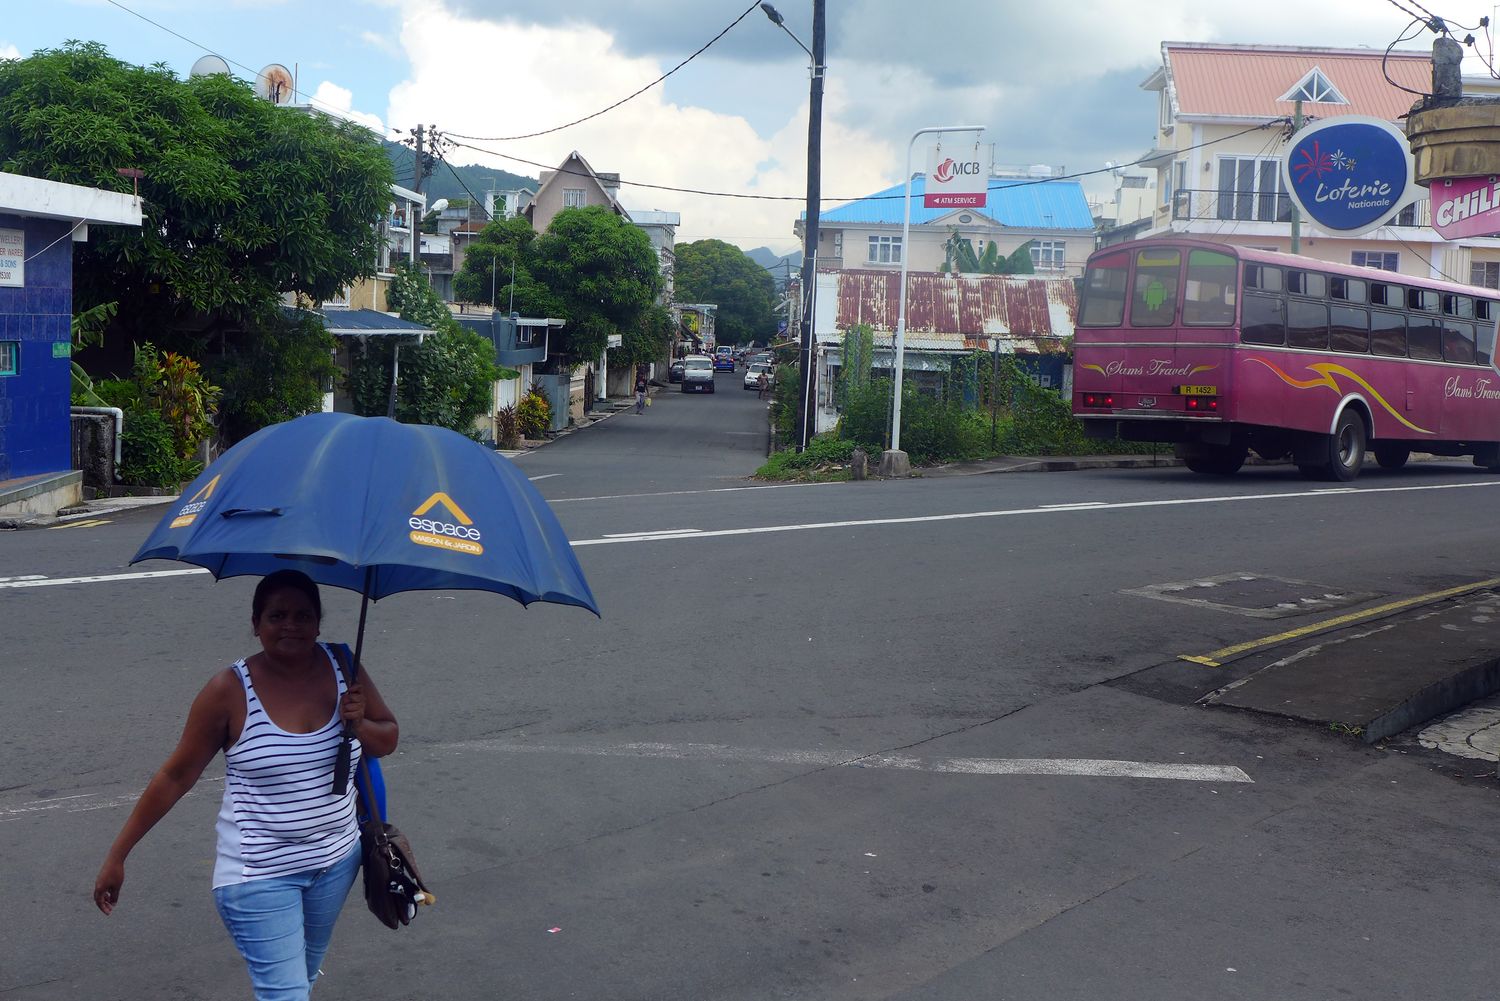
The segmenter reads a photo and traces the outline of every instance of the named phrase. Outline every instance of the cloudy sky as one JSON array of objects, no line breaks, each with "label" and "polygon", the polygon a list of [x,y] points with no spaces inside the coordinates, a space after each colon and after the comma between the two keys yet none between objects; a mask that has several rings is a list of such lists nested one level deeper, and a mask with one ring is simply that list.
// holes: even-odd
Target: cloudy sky
[{"label": "cloudy sky", "polygon": [[[631,186],[628,182],[800,199],[805,191],[808,69],[806,53],[756,9],[662,85],[584,124],[534,139],[502,139],[545,130],[598,111],[660,76],[741,16],[750,0],[165,0],[54,0],[12,7],[0,29],[0,56],[24,55],[74,38],[102,42],[117,57],[136,63],[164,63],[183,75],[204,51],[218,53],[246,78],[270,62],[296,68],[300,92],[388,133],[422,124],[475,139],[449,154],[454,163],[485,163],[532,176],[577,148],[597,170],[622,173],[627,207],[681,212],[680,241],[714,236],[742,246],[794,250],[798,201],[756,201]],[[1074,172],[1136,159],[1152,145],[1156,106],[1139,84],[1159,63],[1162,40],[1217,41],[1386,48],[1411,22],[1393,0],[1259,0],[1253,4],[1192,0],[1066,0],[1037,4],[1008,0],[828,0],[827,85],[823,123],[823,193],[851,199],[900,182],[911,131],[938,124],[982,123],[999,163],[1061,165]],[[1427,0],[1426,7],[1456,23],[1474,25],[1494,7],[1469,0]],[[811,46],[811,0],[777,0],[789,30]],[[1105,176],[1088,182],[1091,195],[1106,195],[1110,183]],[[1432,35],[1424,33],[1404,47],[1429,48]]]}]

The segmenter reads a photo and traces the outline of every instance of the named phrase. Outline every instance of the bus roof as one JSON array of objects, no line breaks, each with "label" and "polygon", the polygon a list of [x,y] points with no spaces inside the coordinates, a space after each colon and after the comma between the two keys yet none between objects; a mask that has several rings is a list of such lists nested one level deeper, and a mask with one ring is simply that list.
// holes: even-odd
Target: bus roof
[{"label": "bus roof", "polygon": [[1132,251],[1138,248],[1157,247],[1175,247],[1210,250],[1246,261],[1319,271],[1325,273],[1360,279],[1380,281],[1469,295],[1480,295],[1493,299],[1500,299],[1500,290],[1437,279],[1431,279],[1347,264],[1341,264],[1289,253],[1242,247],[1210,240],[1179,237],[1151,237],[1104,247],[1090,255],[1089,261],[1120,251]]}]

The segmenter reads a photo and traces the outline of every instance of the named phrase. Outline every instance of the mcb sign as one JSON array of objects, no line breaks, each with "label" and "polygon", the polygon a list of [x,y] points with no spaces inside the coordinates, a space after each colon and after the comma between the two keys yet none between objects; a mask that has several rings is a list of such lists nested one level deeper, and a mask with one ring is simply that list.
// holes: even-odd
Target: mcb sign
[{"label": "mcb sign", "polygon": [[977,143],[971,148],[960,148],[954,151],[945,151],[941,144],[930,149],[924,191],[924,208],[977,208],[986,206],[987,187],[991,170],[991,157],[987,150]]},{"label": "mcb sign", "polygon": [[1283,180],[1292,199],[1303,216],[1325,230],[1338,235],[1357,235],[1387,224],[1421,192],[1414,185],[1414,164],[1407,137],[1389,121],[1363,116],[1342,116],[1318,122],[1296,134],[1282,168]]}]

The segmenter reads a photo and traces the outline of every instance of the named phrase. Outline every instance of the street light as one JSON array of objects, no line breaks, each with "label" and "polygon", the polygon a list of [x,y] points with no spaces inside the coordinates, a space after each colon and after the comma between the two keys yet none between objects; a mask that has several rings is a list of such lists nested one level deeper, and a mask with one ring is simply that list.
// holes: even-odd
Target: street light
[{"label": "street light", "polygon": [[797,416],[796,451],[803,451],[812,437],[812,428],[815,424],[815,372],[813,362],[813,305],[816,277],[816,263],[819,235],[821,126],[826,46],[825,16],[826,0],[813,0],[813,42],[811,50],[785,26],[783,18],[771,3],[763,2],[760,7],[771,22],[782,29],[810,58],[810,81],[807,179],[804,242],[804,259],[802,269],[802,324],[800,334],[800,381]]},{"label": "street light", "polygon": [[898,300],[898,315],[894,342],[894,395],[890,447],[881,457],[881,475],[904,475],[909,468],[906,454],[900,450],[900,433],[908,268],[910,245],[910,221],[912,165],[911,160],[915,143],[921,135],[955,132],[983,132],[983,126],[944,126],[923,128],[914,132],[909,143],[906,163],[904,208]]}]

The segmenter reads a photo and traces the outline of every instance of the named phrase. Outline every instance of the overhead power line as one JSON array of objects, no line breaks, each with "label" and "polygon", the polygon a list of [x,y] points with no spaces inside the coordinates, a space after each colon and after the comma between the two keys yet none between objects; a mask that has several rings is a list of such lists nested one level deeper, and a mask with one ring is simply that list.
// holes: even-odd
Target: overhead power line
[{"label": "overhead power line", "polygon": [[[747,200],[806,202],[805,197],[800,195],[774,195],[706,190],[620,179],[620,185],[680,193]],[[1006,190],[1064,180],[1070,180],[1111,172],[1120,168],[1140,165],[1154,158],[1148,155],[1129,163],[1057,176],[1006,183],[1002,186]],[[545,170],[553,170],[554,166],[460,141],[451,134],[444,133],[443,137],[451,145]],[[1183,153],[1233,139],[1267,128],[1289,125],[1289,119],[1283,117],[1264,121],[1240,131],[1179,149],[1174,153]],[[857,201],[898,200],[906,196],[897,194],[851,197],[825,196],[819,200],[826,203],[841,203]],[[589,176],[585,171],[564,169],[563,173],[579,176]]]},{"label": "overhead power line", "polygon": [[671,69],[654,80],[632,93],[600,110],[570,122],[541,131],[516,136],[486,137],[472,136],[450,133],[455,138],[487,142],[513,141],[539,137],[558,132],[598,117],[623,105],[658,85],[699,56],[723,37],[760,5],[753,1],[750,6],[733,21],[702,46]]}]

